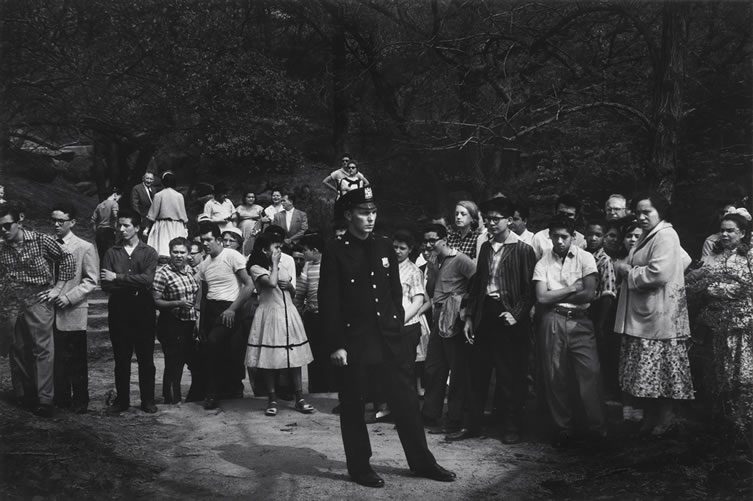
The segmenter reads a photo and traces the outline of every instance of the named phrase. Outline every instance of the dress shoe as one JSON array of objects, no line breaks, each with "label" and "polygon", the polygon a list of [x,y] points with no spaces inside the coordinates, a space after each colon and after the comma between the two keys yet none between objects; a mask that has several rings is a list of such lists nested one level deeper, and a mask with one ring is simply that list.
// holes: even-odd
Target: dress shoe
[{"label": "dress shoe", "polygon": [[152,402],[145,402],[141,404],[141,410],[146,413],[152,414],[157,412],[157,408],[155,404]]},{"label": "dress shoe", "polygon": [[207,397],[204,402],[202,407],[206,410],[213,410],[218,408],[218,402],[215,398],[211,397]]},{"label": "dress shoe", "polygon": [[437,464],[435,464],[428,468],[414,471],[415,475],[421,477],[437,481],[446,482],[453,482],[456,478],[456,474],[444,468]]},{"label": "dress shoe", "polygon": [[481,433],[465,428],[463,428],[458,431],[453,433],[448,434],[445,436],[445,440],[450,441],[458,441],[478,437]]},{"label": "dress shoe", "polygon": [[380,488],[384,486],[384,480],[371,469],[366,471],[355,474],[352,473],[351,476],[352,480],[358,484],[363,486],[375,488]]},{"label": "dress shoe", "polygon": [[507,430],[503,432],[501,440],[502,444],[518,444],[521,440],[520,434],[515,430]]},{"label": "dress shoe", "polygon": [[53,406],[50,404],[39,404],[33,411],[34,414],[40,417],[49,418],[53,417]]}]

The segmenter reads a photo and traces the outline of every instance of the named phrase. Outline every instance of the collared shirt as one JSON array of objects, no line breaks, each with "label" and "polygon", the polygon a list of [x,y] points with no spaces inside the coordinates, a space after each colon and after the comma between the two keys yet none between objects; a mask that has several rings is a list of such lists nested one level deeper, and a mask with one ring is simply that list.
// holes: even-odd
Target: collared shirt
[{"label": "collared shirt", "polygon": [[276,214],[284,210],[282,205],[280,202],[280,204],[276,206],[273,204],[270,205],[264,209],[264,214],[271,219],[273,219],[275,214]]},{"label": "collared shirt", "polygon": [[15,247],[5,241],[0,241],[0,280],[11,282],[13,288],[23,288],[23,286],[35,286],[52,285],[56,280],[67,281],[75,278],[75,260],[73,256],[62,248],[55,239],[48,235],[25,229],[19,229],[22,233],[22,242],[19,247]]},{"label": "collared shirt", "polygon": [[453,249],[453,253],[442,259],[438,259],[434,267],[436,271],[436,278],[433,291],[429,291],[434,302],[441,303],[451,296],[457,294],[466,294],[468,291],[468,287],[470,279],[476,271],[476,264],[465,254]]},{"label": "collared shirt", "polygon": [[[209,216],[210,220],[215,221],[219,219],[225,220],[231,217],[235,210],[233,203],[228,199],[226,199],[221,203],[215,199],[209,199],[204,206],[204,214]],[[218,222],[222,229],[229,224],[232,225],[229,221]]]},{"label": "collared shirt", "polygon": [[[402,292],[402,301],[403,309],[406,310],[412,304],[414,296],[421,295],[426,296],[424,285],[423,275],[419,268],[410,259],[406,259],[398,265]],[[420,315],[415,315],[405,322],[405,326],[420,323]]]},{"label": "collared shirt", "polygon": [[301,274],[298,279],[296,286],[296,292],[294,300],[296,307],[303,311],[318,313],[318,291],[321,263],[306,262]]},{"label": "collared shirt", "polygon": [[[537,259],[540,259],[554,248],[547,228],[535,233],[532,239],[532,246],[536,254]],[[582,249],[586,249],[586,243],[584,235],[577,231],[575,231],[574,239],[573,241],[574,245]]]},{"label": "collared shirt", "polygon": [[137,293],[145,293],[151,290],[158,260],[158,255],[156,250],[140,241],[129,255],[123,245],[116,245],[107,250],[103,258],[101,267],[117,274],[114,281],[101,281],[102,289],[110,292]]},{"label": "collared shirt", "polygon": [[533,243],[534,233],[530,231],[527,229],[525,229],[524,232],[519,235],[518,236],[521,241],[533,247]]},{"label": "collared shirt", "polygon": [[91,223],[96,229],[105,228],[117,228],[117,217],[119,206],[117,202],[108,198],[97,205],[91,219]]},{"label": "collared shirt", "polygon": [[[546,253],[537,263],[534,270],[533,281],[541,281],[545,283],[549,291],[561,289],[569,286],[589,275],[598,273],[597,265],[592,254],[572,244],[564,260],[552,250]],[[589,308],[589,303],[581,304],[563,303],[557,305],[573,309],[585,309]]]},{"label": "collared shirt", "polygon": [[490,240],[491,251],[489,254],[489,279],[486,290],[486,295],[496,298],[500,298],[501,282],[501,278],[499,274],[499,267],[504,253],[510,250],[510,246],[518,242],[519,238],[514,232],[510,231],[508,236],[505,241],[500,243]]},{"label": "collared shirt", "polygon": [[290,229],[292,219],[294,208],[292,208],[289,210],[283,211],[285,212],[286,230],[289,231]]},{"label": "collared shirt", "polygon": [[[176,301],[178,300],[187,301],[192,304],[195,302],[196,297],[199,287],[192,270],[190,266],[186,265],[180,270],[173,267],[171,263],[159,268],[156,273],[152,288],[156,295],[167,301]],[[182,307],[174,307],[169,310],[177,319],[185,321],[195,321],[198,317],[195,309],[192,305],[190,308]]]},{"label": "collared shirt", "polygon": [[447,237],[447,245],[463,253],[472,259],[476,259],[477,243],[478,237],[480,233],[479,230],[471,230],[464,237],[460,235],[460,232],[454,231],[449,233]]},{"label": "collared shirt", "polygon": [[593,253],[599,273],[599,278],[595,297],[599,298],[607,296],[616,297],[616,277],[612,260],[606,253],[603,247]]}]

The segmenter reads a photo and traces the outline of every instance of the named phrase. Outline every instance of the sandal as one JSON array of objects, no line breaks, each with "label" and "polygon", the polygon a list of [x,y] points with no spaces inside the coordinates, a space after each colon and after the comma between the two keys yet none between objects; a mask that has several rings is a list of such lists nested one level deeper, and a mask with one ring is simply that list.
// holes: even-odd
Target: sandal
[{"label": "sandal", "polygon": [[295,410],[305,414],[309,414],[313,413],[315,409],[314,408],[311,404],[306,403],[304,399],[302,398],[295,402]]},{"label": "sandal", "polygon": [[265,411],[265,415],[268,416],[276,416],[278,412],[278,407],[277,409],[278,403],[275,401],[269,401],[268,404],[267,408]]}]

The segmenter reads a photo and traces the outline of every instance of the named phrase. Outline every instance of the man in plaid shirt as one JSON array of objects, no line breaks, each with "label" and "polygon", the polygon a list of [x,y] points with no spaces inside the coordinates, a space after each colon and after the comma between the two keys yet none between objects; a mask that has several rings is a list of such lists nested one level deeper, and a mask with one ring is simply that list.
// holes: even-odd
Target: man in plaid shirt
[{"label": "man in plaid shirt", "polygon": [[53,335],[54,307],[53,302],[60,294],[64,284],[75,277],[75,260],[71,254],[63,250],[53,237],[22,228],[23,215],[17,207],[6,205],[0,207],[0,282],[4,290],[3,304],[7,307],[6,311],[0,311],[0,316],[6,317],[8,333],[11,337],[10,356],[11,377],[15,393],[19,400],[32,408],[37,415],[48,417],[52,416],[54,389],[53,369],[54,357],[54,340]]}]

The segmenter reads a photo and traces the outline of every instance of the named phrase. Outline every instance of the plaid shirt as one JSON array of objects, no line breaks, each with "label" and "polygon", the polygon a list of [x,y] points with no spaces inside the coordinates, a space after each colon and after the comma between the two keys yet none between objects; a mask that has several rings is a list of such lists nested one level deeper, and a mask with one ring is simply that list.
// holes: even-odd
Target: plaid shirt
[{"label": "plaid shirt", "polygon": [[462,237],[459,232],[451,231],[453,232],[448,233],[447,240],[447,245],[463,253],[472,259],[476,260],[477,241],[480,233],[479,230],[468,231],[465,237]]},{"label": "plaid shirt", "polygon": [[612,260],[606,253],[603,248],[601,248],[593,254],[596,261],[597,267],[599,274],[599,278],[595,297],[600,298],[606,296],[616,297],[616,277]]},{"label": "plaid shirt", "polygon": [[73,256],[64,250],[51,236],[33,231],[23,229],[23,243],[18,249],[4,241],[0,242],[0,281],[12,283],[15,287],[52,285],[56,280],[63,281],[72,280],[75,276],[75,261]]},{"label": "plaid shirt", "polygon": [[[159,268],[154,276],[153,289],[155,296],[167,301],[183,300],[194,304],[199,287],[197,282],[193,275],[191,267],[187,265],[181,270],[177,270],[171,265],[166,265]],[[198,318],[196,310],[193,306],[191,308],[179,307],[170,308],[170,311],[177,319],[185,321],[194,321]]]}]

